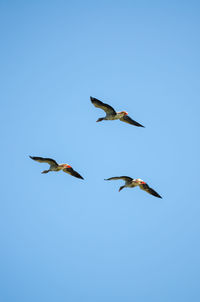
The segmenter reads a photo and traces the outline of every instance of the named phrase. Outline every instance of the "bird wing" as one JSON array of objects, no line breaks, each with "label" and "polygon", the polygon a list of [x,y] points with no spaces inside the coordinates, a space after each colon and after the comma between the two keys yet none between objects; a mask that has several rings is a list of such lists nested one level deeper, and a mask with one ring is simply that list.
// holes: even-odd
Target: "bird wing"
[{"label": "bird wing", "polygon": [[135,121],[127,115],[126,115],[121,118],[119,119],[122,121],[135,126],[140,127],[144,127],[144,126]]},{"label": "bird wing", "polygon": [[92,103],[94,106],[103,110],[107,113],[105,114],[114,115],[116,114],[116,112],[113,107],[109,106],[111,105],[106,104],[95,98],[91,97],[90,98],[90,99]]},{"label": "bird wing", "polygon": [[104,180],[117,180],[121,179],[125,181],[126,182],[132,181],[132,178],[127,176],[122,176],[118,177],[112,177]]},{"label": "bird wing", "polygon": [[84,179],[79,173],[74,170],[72,169],[74,168],[64,168],[63,171],[64,172],[69,174],[77,178]]},{"label": "bird wing", "polygon": [[46,158],[38,157],[29,156],[30,158],[38,162],[43,163],[48,163],[50,166],[55,165],[53,166],[58,166],[58,163],[54,160],[50,158]]},{"label": "bird wing", "polygon": [[148,186],[148,184],[142,184],[138,186],[141,188],[139,189],[141,189],[154,196],[160,198],[162,198],[157,192]]}]

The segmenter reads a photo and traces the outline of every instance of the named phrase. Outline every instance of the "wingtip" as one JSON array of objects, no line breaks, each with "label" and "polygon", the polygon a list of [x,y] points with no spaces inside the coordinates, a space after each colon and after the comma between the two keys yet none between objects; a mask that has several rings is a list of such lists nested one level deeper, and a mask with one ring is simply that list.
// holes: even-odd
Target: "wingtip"
[{"label": "wingtip", "polygon": [[145,128],[146,127],[141,124],[136,125],[139,127]]},{"label": "wingtip", "polygon": [[79,179],[85,180],[84,179],[81,175],[80,175],[71,175],[73,176]]}]

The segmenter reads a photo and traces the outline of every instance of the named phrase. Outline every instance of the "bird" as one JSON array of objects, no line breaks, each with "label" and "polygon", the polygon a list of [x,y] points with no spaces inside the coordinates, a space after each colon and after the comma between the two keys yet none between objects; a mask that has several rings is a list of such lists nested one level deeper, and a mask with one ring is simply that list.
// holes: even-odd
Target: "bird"
[{"label": "bird", "polygon": [[141,179],[140,178],[134,179],[130,177],[126,176],[121,176],[117,177],[112,177],[104,180],[117,180],[121,179],[125,181],[125,185],[120,187],[119,190],[119,192],[124,188],[126,187],[133,188],[137,186],[141,187],[139,188],[154,196],[160,198],[162,198],[157,192],[150,187],[149,186],[148,184]]},{"label": "bird", "polygon": [[45,174],[52,171],[57,172],[61,170],[64,172],[69,174],[75,177],[80,179],[84,179],[79,173],[74,170],[73,169],[69,164],[58,164],[54,159],[48,158],[38,157],[32,156],[28,156],[32,159],[38,162],[43,163],[48,163],[50,166],[48,170],[45,170],[40,173]]},{"label": "bird", "polygon": [[144,129],[144,126],[135,121],[131,118],[129,117],[127,112],[126,111],[116,112],[114,109],[114,108],[107,104],[102,102],[99,100],[93,97],[90,97],[90,99],[92,103],[95,107],[99,108],[105,111],[106,115],[105,117],[100,118],[95,122],[99,122],[105,120],[115,120],[119,119],[120,121],[139,127],[143,127]]}]

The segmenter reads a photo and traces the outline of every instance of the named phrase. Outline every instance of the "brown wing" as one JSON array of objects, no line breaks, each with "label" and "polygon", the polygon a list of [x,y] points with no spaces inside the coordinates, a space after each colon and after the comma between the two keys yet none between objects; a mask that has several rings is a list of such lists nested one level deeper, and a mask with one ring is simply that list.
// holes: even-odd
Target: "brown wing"
[{"label": "brown wing", "polygon": [[132,178],[130,177],[125,176],[122,176],[118,177],[112,177],[104,180],[117,180],[121,179],[125,181],[126,182],[132,181]]},{"label": "brown wing", "polygon": [[139,185],[141,187],[139,188],[154,196],[160,198],[162,198],[157,192],[148,186],[148,184],[143,184]]},{"label": "brown wing", "polygon": [[62,170],[64,171],[63,172],[67,173],[75,177],[80,179],[84,179],[79,173],[74,170],[72,169],[74,168],[66,168]]},{"label": "brown wing", "polygon": [[132,119],[127,115],[126,115],[121,118],[119,119],[122,121],[135,126],[140,127],[145,127]]},{"label": "brown wing", "polygon": [[90,98],[90,99],[92,103],[94,106],[103,110],[108,114],[111,115],[115,115],[116,113],[116,112],[113,107],[109,106],[111,105],[106,104],[95,98],[91,97]]},{"label": "brown wing", "polygon": [[53,165],[59,166],[58,165],[58,163],[54,160],[50,158],[46,158],[38,157],[29,156],[30,158],[38,162],[43,163],[47,163],[52,166]]}]

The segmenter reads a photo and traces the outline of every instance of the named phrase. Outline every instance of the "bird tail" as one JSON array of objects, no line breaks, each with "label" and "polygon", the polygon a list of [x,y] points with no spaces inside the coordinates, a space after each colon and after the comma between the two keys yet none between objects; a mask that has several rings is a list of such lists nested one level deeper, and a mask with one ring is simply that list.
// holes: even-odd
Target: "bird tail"
[{"label": "bird tail", "polygon": [[104,118],[100,118],[95,122],[99,122],[104,120]]},{"label": "bird tail", "polygon": [[125,186],[121,186],[119,189],[119,193],[124,187],[125,189]]},{"label": "bird tail", "polygon": [[49,170],[45,170],[40,173],[45,174],[51,171]]}]

